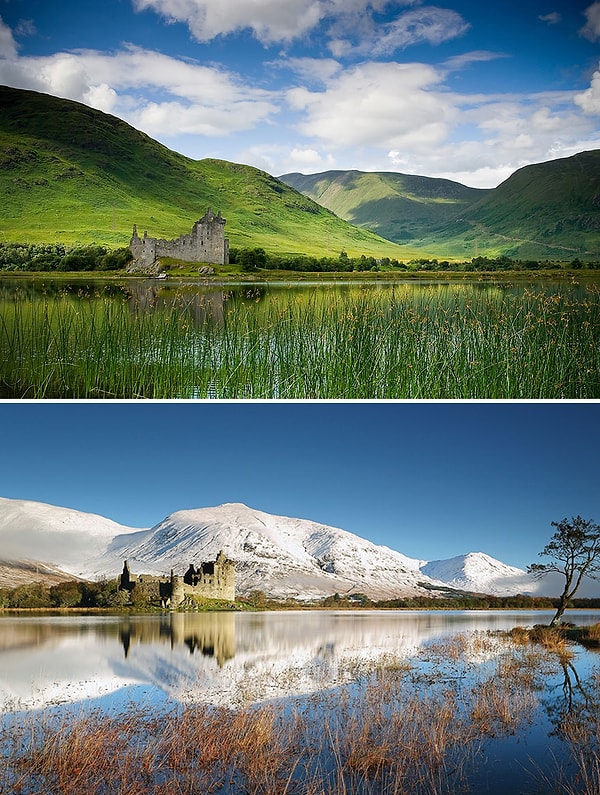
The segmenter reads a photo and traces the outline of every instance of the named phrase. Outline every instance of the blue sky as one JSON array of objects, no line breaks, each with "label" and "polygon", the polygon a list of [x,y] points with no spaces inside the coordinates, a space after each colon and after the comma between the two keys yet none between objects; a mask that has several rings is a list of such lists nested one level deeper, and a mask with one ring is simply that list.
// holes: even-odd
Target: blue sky
[{"label": "blue sky", "polygon": [[1,403],[2,453],[0,460],[0,496],[40,501],[100,514],[132,527],[150,527],[175,510],[239,501],[270,513],[310,519],[342,528],[418,559],[440,559],[480,550],[507,563],[524,567],[535,560],[553,532],[550,522],[578,514],[600,522],[597,455],[600,444],[599,403],[169,403],[22,403]]},{"label": "blue sky", "polygon": [[277,175],[292,171],[312,173],[334,168],[396,171],[448,178],[479,187],[495,186],[521,166],[600,147],[600,3],[587,0],[431,0],[171,0],[53,0],[0,0],[0,83],[68,97],[118,116],[172,148],[194,158],[216,157],[257,166]]}]

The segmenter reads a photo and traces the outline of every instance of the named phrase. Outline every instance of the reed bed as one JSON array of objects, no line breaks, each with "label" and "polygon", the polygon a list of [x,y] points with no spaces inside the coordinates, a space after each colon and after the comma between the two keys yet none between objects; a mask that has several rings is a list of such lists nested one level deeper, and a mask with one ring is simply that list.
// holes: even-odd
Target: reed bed
[{"label": "reed bed", "polygon": [[[18,713],[0,728],[0,791],[18,795],[41,793],[45,795],[205,795],[440,795],[486,792],[486,765],[492,743],[513,736],[528,726],[542,703],[547,673],[560,671],[562,661],[546,649],[483,636],[463,641],[460,656],[454,643],[450,655],[444,645],[428,650],[422,665],[411,667],[388,660],[379,665],[371,664],[348,685],[301,697],[233,709],[198,704],[161,709],[133,706],[124,713],[58,711],[24,717]],[[586,691],[585,709],[562,709],[553,714],[555,731],[564,741],[575,771],[547,766],[523,771],[520,792],[597,795],[599,766],[598,676]]]},{"label": "reed bed", "polygon": [[170,306],[148,306],[134,300],[102,295],[83,300],[67,296],[33,298],[16,294],[0,303],[0,388],[6,396],[38,398],[277,398],[281,399],[546,398],[590,399],[600,397],[600,297],[594,285],[579,299],[566,288],[553,292],[541,289],[473,291],[466,293],[460,284],[432,288],[352,291],[347,293],[285,293],[261,302],[228,301],[221,314],[208,304],[201,313],[183,297]]}]

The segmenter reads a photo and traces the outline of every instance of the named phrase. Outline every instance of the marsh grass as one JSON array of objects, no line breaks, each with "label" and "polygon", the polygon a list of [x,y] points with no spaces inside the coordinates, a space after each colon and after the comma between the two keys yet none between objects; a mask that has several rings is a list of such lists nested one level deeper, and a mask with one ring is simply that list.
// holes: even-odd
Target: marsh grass
[{"label": "marsh grass", "polygon": [[523,646],[530,644],[538,645],[555,654],[563,660],[570,660],[574,655],[569,641],[573,639],[581,640],[589,638],[592,642],[594,638],[599,636],[599,624],[588,627],[581,627],[574,630],[567,626],[560,625],[556,626],[542,625],[534,625],[531,629],[518,626],[511,629],[507,634],[515,644]]},{"label": "marsh grass", "polygon": [[183,299],[167,307],[148,307],[130,299],[102,295],[86,301],[69,296],[34,298],[14,294],[0,305],[0,386],[6,396],[40,398],[295,398],[299,399],[442,398],[592,398],[600,396],[600,299],[596,290],[590,288],[583,300],[564,292],[525,289],[518,294],[500,290],[463,292],[460,285],[432,286],[414,290],[411,284],[384,291],[360,290],[344,293],[281,293],[273,300],[251,302],[229,301],[222,316],[194,313]]},{"label": "marsh grass", "polygon": [[566,637],[574,639],[585,646],[592,648],[596,648],[600,647],[600,622],[592,625],[579,627],[568,627],[563,631]]},{"label": "marsh grass", "polygon": [[[443,795],[486,792],[481,776],[492,742],[524,731],[536,711],[548,671],[561,671],[562,660],[547,649],[480,634],[427,649],[422,664],[414,668],[385,657],[377,666],[372,661],[344,687],[326,689],[311,695],[231,709],[198,704],[165,708],[135,707],[118,714],[95,711],[46,712],[26,718],[17,713],[0,728],[0,791],[20,795],[37,792],[55,795],[143,795],[205,795]],[[597,676],[584,709],[566,710],[556,716],[557,730],[568,748],[575,775],[564,767],[539,766],[527,772],[528,782],[535,773],[537,785],[527,791],[590,795],[598,792],[600,722],[597,697],[600,681]]]}]

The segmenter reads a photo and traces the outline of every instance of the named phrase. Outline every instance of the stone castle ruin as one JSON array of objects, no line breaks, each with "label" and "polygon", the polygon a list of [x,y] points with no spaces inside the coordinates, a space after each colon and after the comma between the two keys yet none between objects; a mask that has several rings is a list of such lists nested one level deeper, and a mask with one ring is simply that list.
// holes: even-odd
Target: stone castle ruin
[{"label": "stone castle ruin", "polygon": [[129,270],[158,271],[160,257],[170,257],[187,262],[200,263],[225,264],[229,263],[229,241],[224,235],[225,220],[219,212],[216,216],[209,208],[205,215],[194,224],[190,233],[173,240],[167,240],[148,237],[146,230],[143,237],[139,237],[135,223],[129,246],[133,259]]},{"label": "stone castle ruin", "polygon": [[132,575],[127,560],[124,561],[123,571],[120,578],[119,589],[128,592],[133,596],[136,588],[143,589],[148,601],[161,603],[172,608],[178,607],[189,601],[188,597],[195,596],[205,598],[235,601],[235,564],[220,551],[214,561],[201,563],[197,568],[192,563],[184,575],[175,575],[172,570],[169,578],[146,574]]}]

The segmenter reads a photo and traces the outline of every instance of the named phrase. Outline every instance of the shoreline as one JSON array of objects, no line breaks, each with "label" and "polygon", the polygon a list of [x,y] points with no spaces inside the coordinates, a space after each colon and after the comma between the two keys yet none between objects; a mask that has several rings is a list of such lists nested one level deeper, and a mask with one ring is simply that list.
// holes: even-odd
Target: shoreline
[{"label": "shoreline", "polygon": [[182,270],[178,272],[170,271],[165,281],[148,274],[135,274],[124,271],[114,272],[90,271],[59,272],[41,271],[0,271],[0,281],[14,279],[26,281],[41,280],[58,281],[106,281],[115,282],[130,280],[135,282],[148,281],[170,284],[183,280],[204,286],[231,285],[237,283],[250,284],[287,283],[314,283],[323,284],[344,282],[369,283],[374,282],[396,284],[419,281],[436,283],[450,281],[481,282],[542,281],[571,281],[581,279],[600,281],[600,270],[591,268],[573,269],[547,269],[535,270],[485,271],[401,271],[311,272],[259,270],[253,273],[218,273],[208,276]]}]

